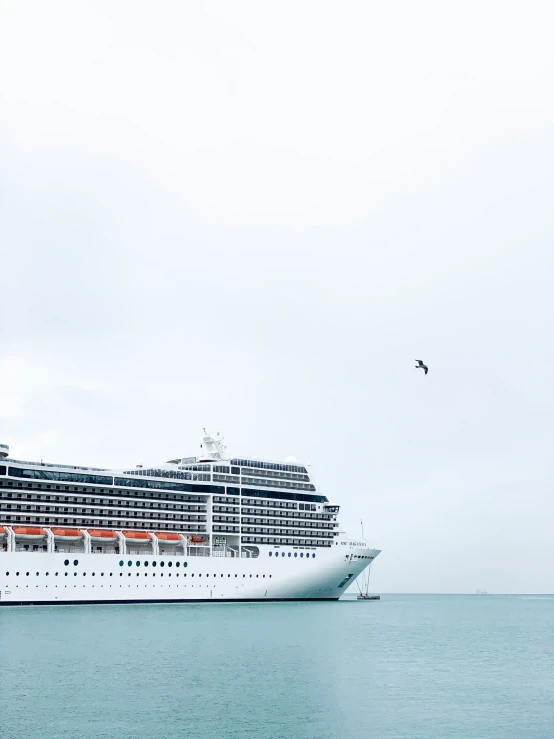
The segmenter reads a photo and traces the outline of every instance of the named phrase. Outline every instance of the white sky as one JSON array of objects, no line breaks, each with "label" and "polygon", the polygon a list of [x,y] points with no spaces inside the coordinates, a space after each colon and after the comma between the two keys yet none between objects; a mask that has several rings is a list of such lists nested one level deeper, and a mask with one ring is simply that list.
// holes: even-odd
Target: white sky
[{"label": "white sky", "polygon": [[[282,459],[291,453],[310,464],[324,492],[342,505],[341,518],[356,537],[363,516],[367,535],[384,551],[374,567],[373,588],[378,591],[436,591],[553,592],[554,312],[554,11],[548,2],[194,2],[18,2],[0,1],[0,436],[17,458],[116,466],[159,461],[196,453],[202,426],[225,432],[231,453]],[[428,377],[413,368],[415,356],[430,364]]]}]

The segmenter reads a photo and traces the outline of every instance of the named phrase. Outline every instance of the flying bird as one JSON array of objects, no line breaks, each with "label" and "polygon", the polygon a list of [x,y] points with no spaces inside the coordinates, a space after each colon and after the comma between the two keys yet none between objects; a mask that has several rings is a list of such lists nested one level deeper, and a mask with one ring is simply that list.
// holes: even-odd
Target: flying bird
[{"label": "flying bird", "polygon": [[416,368],[420,368],[424,369],[425,376],[428,372],[428,367],[424,364],[422,360],[415,359],[416,363],[417,361]]}]

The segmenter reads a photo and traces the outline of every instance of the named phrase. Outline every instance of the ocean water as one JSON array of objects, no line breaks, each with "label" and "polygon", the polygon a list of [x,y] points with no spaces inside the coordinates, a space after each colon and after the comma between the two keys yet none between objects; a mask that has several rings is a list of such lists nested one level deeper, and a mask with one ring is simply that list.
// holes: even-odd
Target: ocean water
[{"label": "ocean water", "polygon": [[553,739],[554,735],[554,596],[387,596],[379,602],[154,605],[0,608],[0,736],[12,739],[178,739],[191,737],[202,739]]}]

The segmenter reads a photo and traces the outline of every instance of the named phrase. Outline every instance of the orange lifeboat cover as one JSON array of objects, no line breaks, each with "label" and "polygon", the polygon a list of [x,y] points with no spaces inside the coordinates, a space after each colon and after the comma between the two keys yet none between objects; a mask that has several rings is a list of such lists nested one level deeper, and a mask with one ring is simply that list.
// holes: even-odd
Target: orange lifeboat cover
[{"label": "orange lifeboat cover", "polygon": [[13,530],[15,534],[30,535],[40,535],[45,536],[46,533],[44,529],[40,528],[30,527],[14,527]]},{"label": "orange lifeboat cover", "polygon": [[202,537],[198,537],[194,535],[192,535],[190,540],[192,541],[190,542],[201,543],[202,543],[206,541],[206,539]]},{"label": "orange lifeboat cover", "polygon": [[150,538],[149,534],[147,532],[133,531],[124,531],[122,532],[124,536],[124,537],[134,539],[140,539],[145,540]]},{"label": "orange lifeboat cover", "polygon": [[5,534],[6,532],[5,528],[1,526],[0,527],[0,534]]},{"label": "orange lifeboat cover", "polygon": [[158,532],[160,533],[156,533],[157,538],[162,540],[171,541],[180,541],[182,537],[178,534],[174,533],[162,532]]},{"label": "orange lifeboat cover", "polygon": [[116,537],[116,533],[114,531],[106,530],[89,530],[88,532],[90,536],[100,538],[112,538]]},{"label": "orange lifeboat cover", "polygon": [[56,528],[52,529],[52,533],[56,536],[69,536],[71,537],[82,536],[81,530],[73,529],[68,529]]}]

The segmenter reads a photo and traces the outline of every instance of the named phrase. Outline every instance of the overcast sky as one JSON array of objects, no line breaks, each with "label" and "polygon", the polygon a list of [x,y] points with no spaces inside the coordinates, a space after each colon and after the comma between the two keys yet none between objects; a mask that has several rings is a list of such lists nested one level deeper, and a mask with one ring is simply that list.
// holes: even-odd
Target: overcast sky
[{"label": "overcast sky", "polygon": [[[322,491],[342,506],[341,519],[356,538],[363,518],[367,537],[383,552],[373,567],[373,590],[384,592],[554,592],[554,294],[554,14],[550,2],[171,2],[0,2],[0,439],[16,458],[118,467],[196,454],[203,426],[224,432],[231,453],[281,459],[291,454],[310,464]],[[416,356],[430,365],[428,377],[413,368]]]}]

